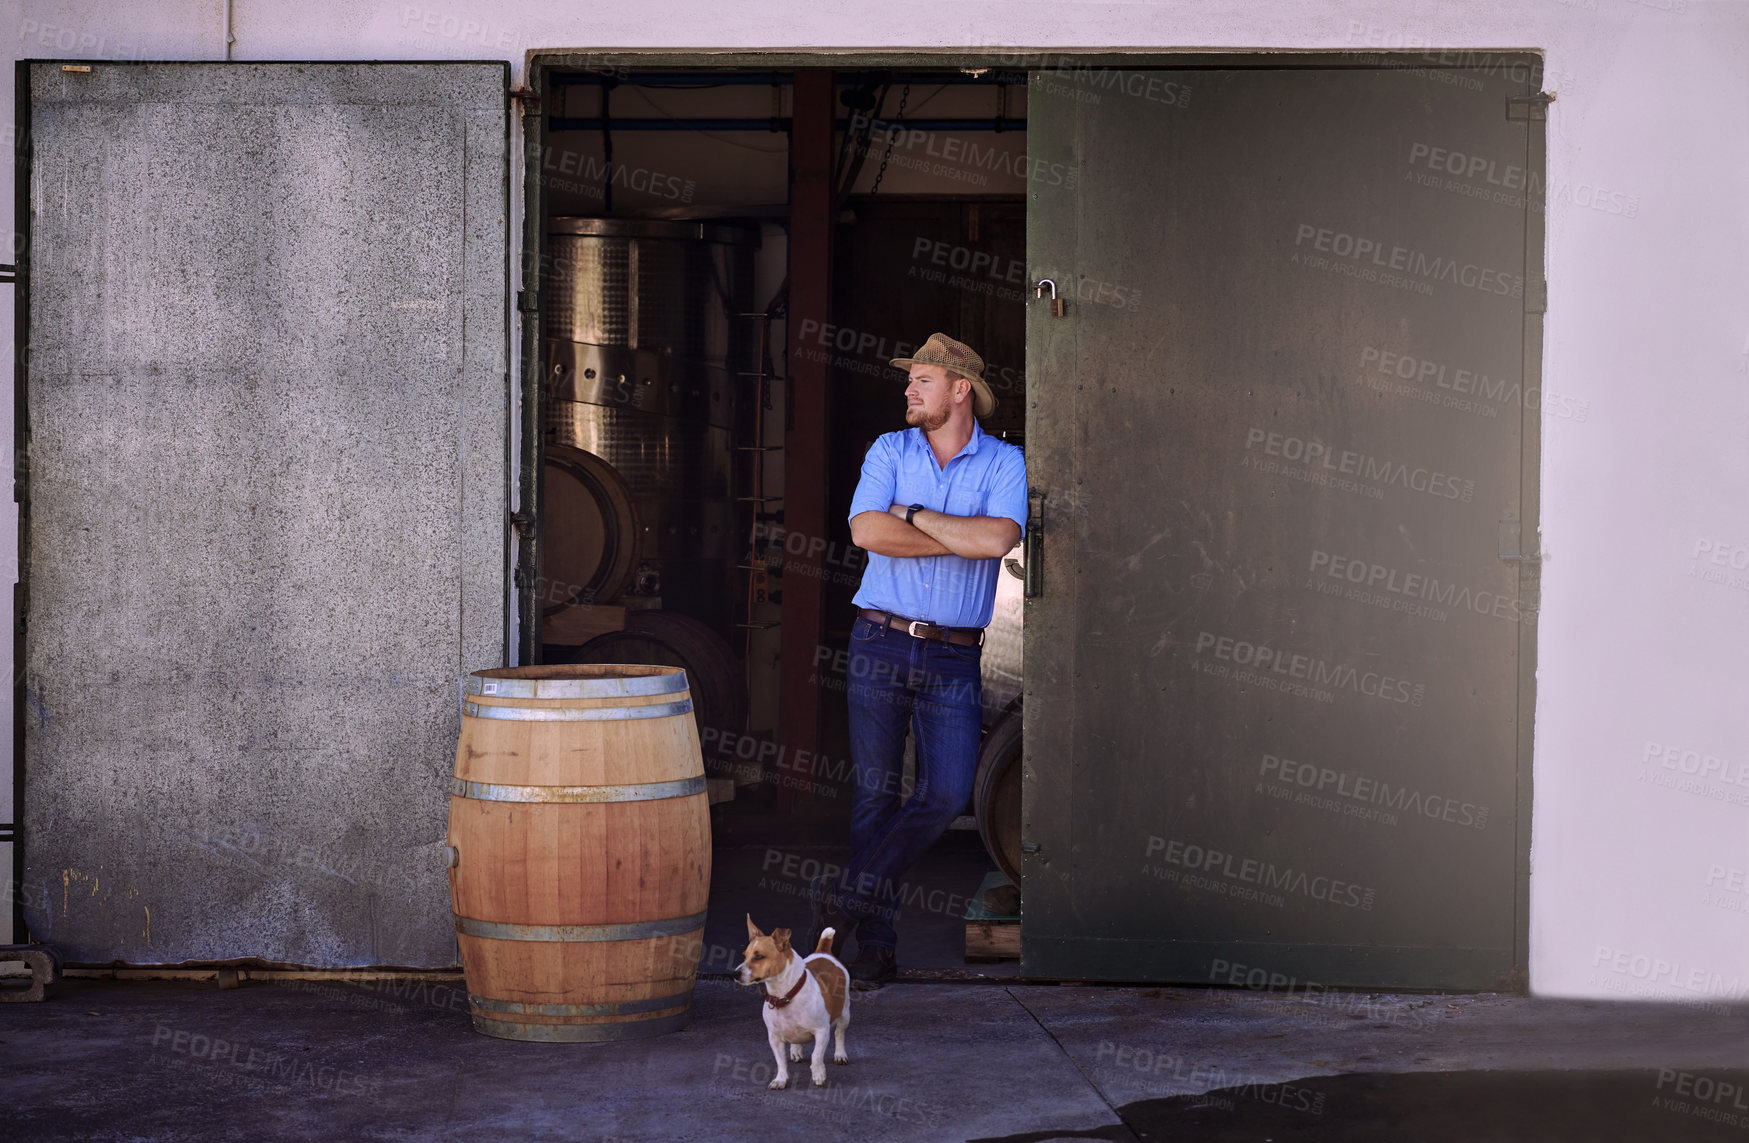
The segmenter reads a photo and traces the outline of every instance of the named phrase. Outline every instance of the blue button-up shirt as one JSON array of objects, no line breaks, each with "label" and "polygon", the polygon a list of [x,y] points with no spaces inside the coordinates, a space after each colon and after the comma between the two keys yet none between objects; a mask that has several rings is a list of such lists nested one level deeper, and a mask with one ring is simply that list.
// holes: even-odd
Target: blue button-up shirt
[{"label": "blue button-up shirt", "polygon": [[[949,515],[1006,517],[1025,527],[1028,501],[1024,456],[1020,448],[984,433],[974,420],[973,433],[964,448],[943,467],[938,463],[922,429],[914,427],[880,436],[869,449],[849,512],[851,518],[867,511],[887,512],[893,504],[920,504]],[[954,627],[983,627],[991,620],[1000,558],[968,559],[950,554],[928,557],[890,557],[871,552],[853,603],[908,618]]]}]

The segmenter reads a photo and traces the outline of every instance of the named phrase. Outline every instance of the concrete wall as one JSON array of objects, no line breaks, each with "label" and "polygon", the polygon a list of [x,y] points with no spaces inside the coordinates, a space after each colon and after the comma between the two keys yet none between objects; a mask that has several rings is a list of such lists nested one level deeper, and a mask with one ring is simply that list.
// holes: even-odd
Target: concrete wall
[{"label": "concrete wall", "polygon": [[68,960],[160,963],[251,956],[288,963],[452,965],[455,951],[442,854],[463,676],[504,661],[506,507],[506,132],[502,65],[146,65],[68,74],[53,66],[33,68],[30,603],[26,655],[26,882],[51,886],[25,913],[33,935],[56,945]]},{"label": "concrete wall", "polygon": [[[530,0],[443,4],[237,1],[234,21],[237,59],[492,58],[523,66],[530,50],[904,47],[956,52],[1014,47],[1017,66],[1048,66],[1061,50],[1313,50],[1530,49],[1545,52],[1552,105],[1548,134],[1550,300],[1543,380],[1568,414],[1544,416],[1543,493],[1544,600],[1539,627],[1531,941],[1533,987],[1542,993],[1615,997],[1644,994],[1702,1001],[1741,993],[1749,974],[1749,710],[1743,683],[1749,597],[1749,452],[1742,445],[1749,409],[1749,151],[1749,5],[1698,0],[1370,0],[1274,5],[1200,0],[896,3],[856,8],[791,0],[727,5],[714,0],[576,10]],[[222,6],[198,3],[39,3],[11,12],[8,41],[14,55],[220,59]]]}]

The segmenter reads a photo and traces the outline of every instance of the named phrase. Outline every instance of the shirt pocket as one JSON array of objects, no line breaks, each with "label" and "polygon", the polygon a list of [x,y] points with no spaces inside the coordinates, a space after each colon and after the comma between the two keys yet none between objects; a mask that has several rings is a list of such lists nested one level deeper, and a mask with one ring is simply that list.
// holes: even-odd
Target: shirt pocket
[{"label": "shirt pocket", "polygon": [[951,515],[972,517],[985,515],[988,498],[988,490],[982,487],[951,487],[947,500],[947,513]]}]

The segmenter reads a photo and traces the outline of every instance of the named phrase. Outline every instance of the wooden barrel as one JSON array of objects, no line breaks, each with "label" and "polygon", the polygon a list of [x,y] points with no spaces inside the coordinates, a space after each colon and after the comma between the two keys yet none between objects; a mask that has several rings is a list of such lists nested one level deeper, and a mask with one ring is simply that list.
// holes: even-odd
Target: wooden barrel
[{"label": "wooden barrel", "polygon": [[452,900],[474,1027],[485,1034],[509,1039],[571,1042],[625,1039],[675,1031],[686,1024],[703,938],[711,859],[708,805],[698,736],[684,670],[660,666],[561,665],[486,670],[469,675],[448,820]]},{"label": "wooden barrel", "polygon": [[547,616],[574,604],[607,603],[619,597],[631,584],[639,562],[643,528],[635,494],[612,464],[581,449],[550,443],[545,446],[542,541],[540,547],[540,602]]},{"label": "wooden barrel", "polygon": [[1014,885],[1021,885],[1022,781],[1022,709],[1016,706],[1007,712],[987,735],[981,748],[974,784],[974,808],[980,835],[988,853]]},{"label": "wooden barrel", "polygon": [[[705,736],[719,755],[738,741],[746,727],[748,695],[744,674],[733,649],[721,636],[699,620],[673,611],[641,610],[626,613],[624,630],[604,634],[577,648],[555,648],[548,661],[599,664],[620,663],[663,664],[685,668],[695,704],[695,718],[702,730],[715,731]],[[715,769],[721,757],[707,759]]]}]

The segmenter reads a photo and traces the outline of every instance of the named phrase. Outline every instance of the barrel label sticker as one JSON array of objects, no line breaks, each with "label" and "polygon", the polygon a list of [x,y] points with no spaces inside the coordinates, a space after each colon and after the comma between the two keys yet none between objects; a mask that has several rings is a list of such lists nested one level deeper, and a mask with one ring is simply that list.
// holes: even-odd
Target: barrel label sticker
[{"label": "barrel label sticker", "polygon": [[482,686],[482,694],[487,695],[492,695],[497,693],[497,681],[485,680]]}]

